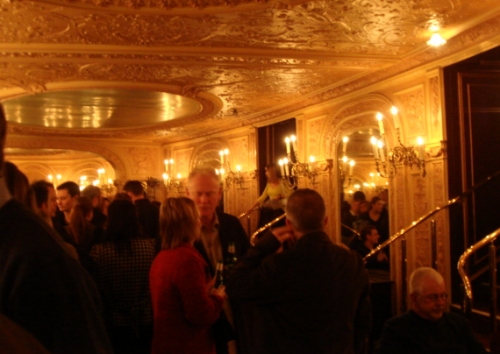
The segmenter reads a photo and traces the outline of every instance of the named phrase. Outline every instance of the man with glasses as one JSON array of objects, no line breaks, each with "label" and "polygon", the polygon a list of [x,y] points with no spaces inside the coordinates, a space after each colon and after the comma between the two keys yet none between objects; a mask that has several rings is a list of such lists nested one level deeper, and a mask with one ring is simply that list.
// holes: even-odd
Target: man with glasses
[{"label": "man with glasses", "polygon": [[485,349],[473,335],[471,328],[466,319],[457,314],[446,311],[448,298],[443,277],[435,269],[424,267],[416,270],[412,273],[409,284],[411,308],[407,313],[389,320],[386,324],[382,335],[380,352],[385,354],[398,353],[410,354],[415,353],[438,353],[473,354],[486,353]]}]

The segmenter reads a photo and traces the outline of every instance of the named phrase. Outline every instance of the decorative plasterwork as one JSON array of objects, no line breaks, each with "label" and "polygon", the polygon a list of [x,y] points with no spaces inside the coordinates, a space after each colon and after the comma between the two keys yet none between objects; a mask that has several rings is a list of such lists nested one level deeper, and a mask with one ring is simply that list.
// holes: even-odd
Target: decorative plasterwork
[{"label": "decorative plasterwork", "polygon": [[[495,0],[448,1],[442,0],[430,2],[377,0],[345,2],[325,1],[206,0],[180,1],[149,0],[145,1],[112,0],[108,1],[72,0],[1,2],[2,20],[0,27],[0,98],[49,90],[56,84],[103,83],[126,82],[130,88],[142,84],[165,84],[180,87],[180,94],[207,100],[204,113],[178,125],[168,125],[136,131],[138,137],[164,143],[207,136],[226,130],[277,118],[337,98],[417,67],[454,54],[481,42],[498,40],[500,25],[499,9]],[[437,22],[456,37],[449,39],[447,45],[439,49],[427,49],[428,25]],[[128,131],[109,131],[101,137],[130,139],[133,135]],[[69,132],[47,131],[49,135],[67,134],[87,138],[90,134],[81,131]],[[22,135],[42,134],[29,128],[15,129],[10,132]],[[219,98],[219,104],[205,97],[201,94]],[[475,27],[471,25],[490,18]]]},{"label": "decorative plasterwork", "polygon": [[404,131],[408,132],[408,138],[424,135],[426,134],[425,103],[426,103],[423,85],[418,85],[402,92],[395,93],[395,95],[401,103],[400,110],[402,114],[405,118],[402,123],[403,123],[405,128]]}]

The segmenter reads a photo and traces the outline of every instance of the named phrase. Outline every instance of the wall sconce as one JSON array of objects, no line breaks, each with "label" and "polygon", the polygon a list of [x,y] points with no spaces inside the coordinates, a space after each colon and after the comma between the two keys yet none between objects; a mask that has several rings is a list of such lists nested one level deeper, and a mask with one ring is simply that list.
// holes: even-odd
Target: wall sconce
[{"label": "wall sconce", "polygon": [[380,135],[380,139],[373,137],[371,139],[377,172],[384,178],[392,178],[396,176],[399,167],[404,165],[411,167],[416,166],[423,178],[426,174],[425,165],[425,148],[423,138],[417,137],[416,145],[406,146],[401,142],[400,129],[397,123],[396,115],[398,114],[397,108],[393,106],[391,110],[394,120],[396,130],[398,145],[392,148],[387,147],[383,122],[384,115],[379,112],[375,115],[378,122]]},{"label": "wall sconce", "polygon": [[[232,171],[229,156],[229,151],[230,150],[227,149],[219,151],[221,165],[220,169],[215,171],[220,175],[221,183],[226,185],[225,191],[232,185],[237,185],[240,190],[244,189],[243,187],[244,179],[241,173],[241,166],[239,165],[236,166],[236,172]],[[227,167],[227,172],[225,171]]]},{"label": "wall sconce", "polygon": [[295,135],[285,138],[287,157],[279,160],[278,163],[281,169],[283,179],[285,179],[288,183],[289,188],[296,188],[298,185],[298,179],[301,177],[307,177],[312,184],[316,184],[315,178],[319,173],[329,171],[333,168],[333,159],[328,159],[324,162],[320,163],[316,162],[314,156],[310,156],[309,163],[303,163],[298,160],[297,141]]},{"label": "wall sconce", "polygon": [[179,194],[183,191],[184,187],[181,178],[182,177],[180,173],[178,173],[176,177],[172,177],[168,174],[167,173],[163,173],[162,177],[163,179],[163,183],[165,187],[168,192],[175,191]]}]

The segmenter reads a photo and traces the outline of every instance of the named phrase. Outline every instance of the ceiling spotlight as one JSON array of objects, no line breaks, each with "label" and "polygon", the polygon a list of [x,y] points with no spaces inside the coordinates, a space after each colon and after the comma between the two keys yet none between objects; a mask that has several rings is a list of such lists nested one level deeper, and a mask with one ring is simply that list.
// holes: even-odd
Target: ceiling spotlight
[{"label": "ceiling spotlight", "polygon": [[446,40],[438,33],[433,33],[431,37],[427,42],[427,43],[429,46],[438,47],[446,43]]}]

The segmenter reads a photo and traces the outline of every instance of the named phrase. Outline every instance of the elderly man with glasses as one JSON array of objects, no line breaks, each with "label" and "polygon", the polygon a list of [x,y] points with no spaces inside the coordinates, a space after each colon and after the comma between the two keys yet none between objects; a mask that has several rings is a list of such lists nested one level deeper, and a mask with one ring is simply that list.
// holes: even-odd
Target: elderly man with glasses
[{"label": "elderly man with glasses", "polygon": [[385,354],[398,353],[412,354],[417,353],[425,353],[484,354],[486,350],[475,337],[466,319],[457,314],[446,311],[448,298],[443,277],[438,272],[431,268],[423,267],[414,271],[410,279],[410,292],[411,308],[407,313],[389,320],[386,324],[382,335],[380,352]]}]

